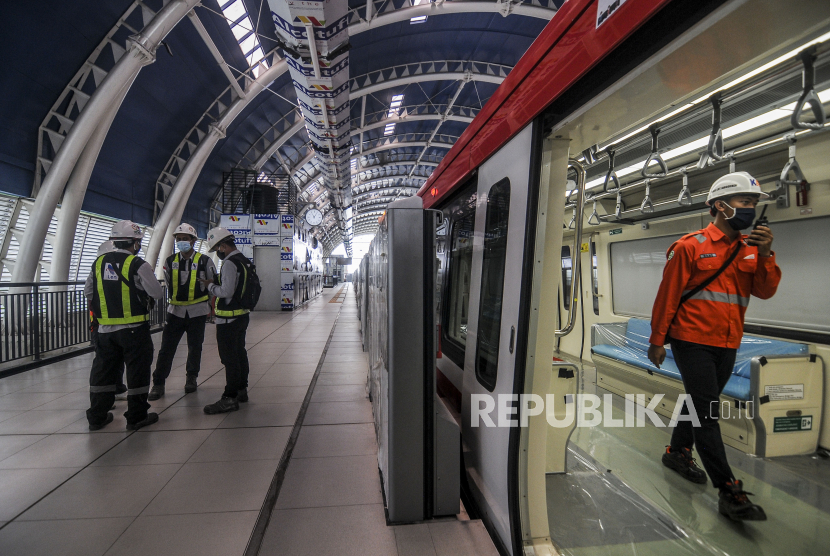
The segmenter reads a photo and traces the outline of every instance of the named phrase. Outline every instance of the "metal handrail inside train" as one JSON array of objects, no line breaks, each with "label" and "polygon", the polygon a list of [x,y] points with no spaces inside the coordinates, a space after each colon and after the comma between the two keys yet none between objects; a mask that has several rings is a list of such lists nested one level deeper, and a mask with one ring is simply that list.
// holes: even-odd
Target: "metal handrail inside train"
[{"label": "metal handrail inside train", "polygon": [[[576,318],[576,312],[581,282],[581,257],[574,255],[572,274],[574,281],[572,289],[572,298],[568,315],[568,321],[564,328],[555,330],[555,336],[560,337],[565,336],[573,330]],[[582,215],[584,210],[585,195],[586,172],[584,167],[580,162],[573,158],[569,158],[568,163],[568,168],[573,168],[577,175],[576,183],[577,201],[576,214]],[[575,224],[576,227],[574,236],[572,253],[578,253],[581,246],[583,223],[583,218],[577,218]]]}]

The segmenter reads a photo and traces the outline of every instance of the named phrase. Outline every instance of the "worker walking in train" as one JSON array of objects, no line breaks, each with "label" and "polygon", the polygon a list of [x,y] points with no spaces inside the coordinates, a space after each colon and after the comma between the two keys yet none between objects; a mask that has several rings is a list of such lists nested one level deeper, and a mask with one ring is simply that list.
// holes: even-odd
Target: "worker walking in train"
[{"label": "worker walking in train", "polygon": [[170,373],[178,345],[183,335],[187,334],[188,355],[186,365],[186,374],[185,393],[196,392],[207,318],[211,311],[209,303],[210,296],[207,289],[199,279],[203,279],[212,282],[216,274],[214,263],[209,257],[196,252],[195,247],[197,236],[195,228],[187,223],[183,223],[173,232],[178,252],[168,257],[163,266],[169,301],[165,327],[153,377],[153,386],[147,399],[155,401],[165,394],[165,383]]},{"label": "worker walking in train", "polygon": [[218,227],[209,231],[207,240],[210,252],[216,252],[218,257],[223,261],[218,285],[206,279],[201,281],[211,294],[216,297],[215,311],[216,319],[216,335],[220,360],[225,367],[226,379],[226,387],[219,401],[204,407],[204,413],[215,414],[239,410],[239,403],[249,401],[247,392],[249,368],[245,341],[249,320],[249,310],[243,307],[242,300],[251,272],[252,264],[236,247],[233,234],[224,228]]},{"label": "worker walking in train", "polygon": [[113,421],[112,408],[121,367],[126,366],[128,408],[125,414],[128,430],[137,430],[158,421],[157,413],[148,413],[149,405],[147,398],[150,388],[151,368],[154,349],[149,327],[150,298],[159,300],[164,292],[149,264],[137,256],[144,233],[139,226],[128,220],[122,220],[113,225],[110,238],[116,249],[97,258],[85,284],[84,293],[99,324],[96,354],[101,360],[100,368],[93,367],[90,379],[90,408],[86,411],[90,430],[98,430]]},{"label": "worker walking in train", "polygon": [[[662,281],[653,307],[651,336],[648,357],[658,368],[666,358],[665,342],[670,343],[675,361],[680,371],[686,392],[691,398],[700,426],[694,426],[688,421],[678,421],[662,460],[664,464],[692,482],[704,484],[707,476],[696,464],[690,449],[695,446],[714,487],[719,489],[719,512],[735,520],[766,520],[763,508],[751,502],[729,466],[718,422],[719,396],[731,376],[743,333],[744,317],[751,295],[767,300],[775,294],[781,277],[771,245],[774,238],[768,226],[756,226],[747,237],[739,232],[753,225],[756,206],[761,198],[768,198],[754,178],[745,172],[733,172],[718,179],[710,189],[706,202],[715,221],[705,228],[681,238],[669,248]],[[682,414],[688,415],[688,405],[684,405]]]}]

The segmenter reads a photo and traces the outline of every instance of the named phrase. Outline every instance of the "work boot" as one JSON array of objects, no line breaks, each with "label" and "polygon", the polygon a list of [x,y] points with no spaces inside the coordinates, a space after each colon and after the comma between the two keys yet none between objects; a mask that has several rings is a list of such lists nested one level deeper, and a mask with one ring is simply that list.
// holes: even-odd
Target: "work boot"
[{"label": "work boot", "polygon": [[193,375],[187,375],[186,380],[185,389],[185,393],[194,393],[197,389],[197,377]]},{"label": "work boot", "polygon": [[239,404],[236,398],[233,398],[222,396],[220,400],[212,404],[210,404],[204,407],[204,412],[207,414],[217,414],[239,410]]},{"label": "work boot", "polygon": [[127,430],[134,431],[144,427],[158,422],[159,418],[157,413],[148,413],[146,418],[143,420],[132,424],[128,423],[126,427]]},{"label": "work boot", "polygon": [[662,457],[662,463],[667,467],[677,472],[689,481],[700,484],[705,484],[707,480],[706,474],[696,463],[689,448],[683,448],[679,450],[674,450],[668,445]]},{"label": "work boot", "polygon": [[763,509],[759,506],[749,501],[748,495],[753,494],[742,490],[742,481],[733,479],[720,489],[719,498],[719,512],[733,520],[738,521],[766,521],[767,517]]},{"label": "work boot", "polygon": [[114,418],[112,413],[108,411],[106,418],[102,423],[98,424],[89,424],[89,431],[95,431],[99,430],[103,428],[108,424],[112,422]]},{"label": "work boot", "polygon": [[237,401],[241,403],[246,403],[249,399],[247,391],[247,388],[239,388],[237,394]]},{"label": "work boot", "polygon": [[162,385],[154,385],[151,389],[148,396],[148,401],[156,401],[165,394],[165,387]]}]

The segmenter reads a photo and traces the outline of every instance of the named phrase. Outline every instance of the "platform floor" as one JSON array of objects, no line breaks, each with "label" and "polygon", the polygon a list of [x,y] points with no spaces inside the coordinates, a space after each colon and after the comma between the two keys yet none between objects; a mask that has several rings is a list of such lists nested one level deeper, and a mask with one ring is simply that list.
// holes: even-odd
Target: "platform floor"
[{"label": "platform floor", "polygon": [[[0,380],[0,554],[5,556],[70,555],[245,555],[434,556],[494,555],[498,554],[481,522],[464,518],[395,527],[386,526],[377,463],[377,449],[370,405],[365,392],[367,361],[362,351],[354,296],[349,287],[324,290],[324,294],[293,313],[253,312],[247,342],[251,371],[248,404],[230,414],[204,415],[202,407],[221,397],[225,374],[218,357],[212,324],[206,334],[198,392],[184,395],[186,344],[180,345],[164,397],[151,405],[160,415],[159,423],[128,434],[122,414],[127,402],[116,402],[115,421],[99,432],[89,433],[84,412],[88,405],[88,377],[91,354]],[[280,487],[266,527],[263,505],[272,483]],[[318,367],[319,371],[300,427],[294,428]],[[273,482],[282,461],[282,481]],[[158,349],[160,333],[153,336]]]},{"label": "platform floor", "polygon": [[[605,427],[576,428],[571,437],[566,474],[547,476],[548,516],[553,540],[565,555],[584,556],[696,555],[761,556],[826,554],[830,545],[830,461],[816,455],[778,458],[757,458],[727,446],[727,456],[737,478],[743,480],[745,489],[756,494],[751,498],[765,509],[769,521],[736,523],[718,514],[718,494],[709,481],[705,486],[691,483],[663,466],[660,460],[664,447],[669,443],[671,429],[657,427],[648,422],[641,428]],[[594,368],[586,365],[581,374],[580,391],[602,395],[610,393],[597,387]],[[623,419],[624,413],[622,397],[614,396],[613,418]]]}]

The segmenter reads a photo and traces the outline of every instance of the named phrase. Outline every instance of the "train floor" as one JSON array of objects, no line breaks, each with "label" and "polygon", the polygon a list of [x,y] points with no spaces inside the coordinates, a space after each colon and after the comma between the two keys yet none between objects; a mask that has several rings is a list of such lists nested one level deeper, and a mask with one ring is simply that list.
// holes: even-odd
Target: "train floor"
[{"label": "train floor", "polygon": [[[88,406],[89,354],[0,380],[0,555],[226,555],[451,556],[498,554],[481,522],[464,517],[407,526],[386,525],[377,461],[377,449],[371,407],[365,392],[368,359],[362,351],[354,292],[347,286],[330,289],[295,312],[253,312],[247,338],[250,367],[249,402],[235,413],[204,415],[202,407],[219,399],[225,380],[216,347],[214,327],[208,324],[197,393],[184,395],[186,343],[180,344],[164,397],[151,404],[160,417],[159,422],[133,433],[125,431],[124,401],[116,401],[115,421],[99,432],[89,433],[84,411]],[[162,335],[153,335],[157,350]]]},{"label": "train floor", "polygon": [[[693,555],[765,556],[827,553],[830,542],[830,461],[814,455],[778,458],[756,458],[726,446],[730,464],[747,491],[754,493],[753,500],[765,509],[769,521],[736,523],[719,514],[717,490],[708,485],[693,484],[662,465],[660,458],[670,438],[670,429],[657,427],[648,422],[644,428],[583,427],[575,429],[570,441],[566,474],[547,476],[548,512],[552,537],[563,553],[576,556]],[[609,392],[596,388],[595,369],[585,365],[581,388],[583,392],[601,395]],[[624,415],[623,399],[614,395],[613,416],[618,419]]]}]

